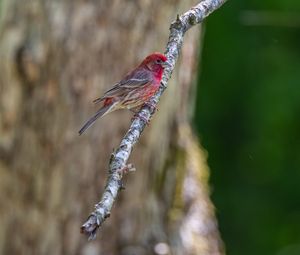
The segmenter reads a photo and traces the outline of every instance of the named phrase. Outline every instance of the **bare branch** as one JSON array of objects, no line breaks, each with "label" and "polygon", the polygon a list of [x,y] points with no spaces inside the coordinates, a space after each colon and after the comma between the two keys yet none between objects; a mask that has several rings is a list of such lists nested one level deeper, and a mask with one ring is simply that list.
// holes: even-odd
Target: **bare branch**
[{"label": "bare branch", "polygon": [[169,67],[165,69],[161,84],[158,91],[140,111],[137,118],[134,119],[127,133],[123,138],[119,147],[112,156],[109,165],[109,173],[104,192],[100,202],[95,205],[95,210],[90,215],[85,223],[81,226],[81,232],[89,236],[89,240],[96,238],[96,232],[106,218],[110,216],[110,211],[119,191],[123,188],[121,180],[122,180],[123,174],[135,169],[131,165],[127,165],[128,159],[135,144],[138,140],[147,123],[150,121],[151,117],[155,112],[155,108],[159,101],[162,94],[167,87],[167,83],[170,78],[179,54],[182,44],[185,32],[193,26],[201,22],[211,13],[224,4],[227,0],[204,0],[194,7],[182,15],[178,15],[176,20],[170,25],[170,34],[165,53],[168,59]]}]

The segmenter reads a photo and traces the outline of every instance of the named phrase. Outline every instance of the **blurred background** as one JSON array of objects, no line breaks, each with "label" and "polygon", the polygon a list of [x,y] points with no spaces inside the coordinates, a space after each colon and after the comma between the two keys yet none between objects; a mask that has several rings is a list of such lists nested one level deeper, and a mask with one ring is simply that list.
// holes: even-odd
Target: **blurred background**
[{"label": "blurred background", "polygon": [[110,154],[118,146],[130,123],[132,113],[125,111],[118,111],[100,120],[81,137],[77,133],[84,121],[98,109],[91,102],[100,95],[151,52],[164,50],[169,34],[169,25],[174,18],[196,4],[197,0],[178,1],[118,0],[30,0],[0,0],[0,248],[0,254],[18,254],[146,255],[150,254],[167,255],[253,255],[300,255],[300,174],[298,170],[300,162],[300,93],[298,75],[300,68],[300,2],[295,0],[235,1],[231,0],[207,19],[202,26],[195,27],[186,34],[181,53],[168,88],[159,105],[159,110],[145,130],[130,159],[138,170],[126,176],[124,182],[126,189],[120,193],[109,218],[101,228],[95,241],[87,242],[87,238],[79,233],[80,227],[99,200],[104,187]]},{"label": "blurred background", "polygon": [[223,254],[223,247],[214,213],[214,208],[209,197],[207,155],[199,145],[190,125],[195,92],[199,56],[201,47],[200,25],[186,35],[181,54],[168,89],[162,98],[158,111],[132,153],[129,163],[133,163],[137,171],[125,177],[124,183],[126,190],[120,193],[109,218],[102,226],[95,241],[89,243],[86,236],[80,234],[80,228],[100,198],[105,184],[110,156],[128,129],[132,116],[130,111],[118,111],[100,120],[82,136],[78,137],[78,131],[83,124],[98,108],[91,102],[118,81],[147,55],[155,51],[164,51],[169,34],[169,26],[178,13],[182,13],[196,4],[196,0],[178,1],[116,0],[31,0],[0,0],[0,201],[0,254],[57,255],[61,254],[104,255],[191,254]]},{"label": "blurred background", "polygon": [[211,172],[212,199],[216,207],[221,235],[226,247],[226,253],[230,255],[262,254],[293,255],[300,254],[300,132],[300,6],[300,1],[259,1],[230,1],[206,21],[202,55],[199,71],[199,81],[194,122],[202,144],[209,153],[208,162]]}]

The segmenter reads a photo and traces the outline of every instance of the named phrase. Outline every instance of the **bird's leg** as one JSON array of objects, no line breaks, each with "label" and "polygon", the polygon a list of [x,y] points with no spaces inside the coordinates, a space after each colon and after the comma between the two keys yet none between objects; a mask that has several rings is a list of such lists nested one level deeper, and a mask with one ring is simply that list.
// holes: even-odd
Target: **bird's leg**
[{"label": "bird's leg", "polygon": [[150,101],[151,102],[148,101],[144,103],[142,107],[146,106],[150,108],[150,110],[154,112],[157,111],[158,111],[158,109],[156,105]]},{"label": "bird's leg", "polygon": [[150,121],[151,120],[147,120],[146,117],[143,116],[138,112],[133,116],[132,120],[133,122],[133,120],[138,118],[144,121],[144,123],[145,121],[147,125],[149,125]]},{"label": "bird's leg", "polygon": [[136,115],[139,111],[140,111],[141,107],[136,107],[134,108],[128,109]]},{"label": "bird's leg", "polygon": [[153,103],[151,101],[149,102],[150,101],[146,102],[141,106],[141,110],[144,106],[147,106],[150,110],[153,113],[150,115],[150,119],[148,121],[145,117],[138,114],[135,114],[134,118],[138,117],[139,118],[145,121],[148,126],[152,118],[154,112],[155,114],[155,111],[158,111],[157,106]]},{"label": "bird's leg", "polygon": [[139,113],[143,106],[139,107],[131,108],[130,111],[134,113],[134,115],[132,119],[131,119],[132,121],[137,118],[142,119],[145,123],[146,121],[147,126],[149,124],[150,120],[149,121],[143,116]]}]

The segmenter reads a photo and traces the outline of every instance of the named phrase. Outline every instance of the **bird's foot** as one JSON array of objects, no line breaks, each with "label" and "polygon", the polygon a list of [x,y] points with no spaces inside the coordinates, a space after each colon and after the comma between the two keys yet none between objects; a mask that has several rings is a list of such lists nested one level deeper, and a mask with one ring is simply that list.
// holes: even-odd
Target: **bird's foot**
[{"label": "bird's foot", "polygon": [[152,102],[146,102],[142,105],[144,106],[148,106],[146,107],[150,108],[150,110],[154,112],[157,111],[158,111],[157,105]]},{"label": "bird's foot", "polygon": [[146,124],[147,125],[151,124],[150,123],[150,119],[148,119],[144,116],[143,116],[139,113],[137,113],[133,116],[132,121],[134,121],[136,119],[140,119],[144,121]]}]

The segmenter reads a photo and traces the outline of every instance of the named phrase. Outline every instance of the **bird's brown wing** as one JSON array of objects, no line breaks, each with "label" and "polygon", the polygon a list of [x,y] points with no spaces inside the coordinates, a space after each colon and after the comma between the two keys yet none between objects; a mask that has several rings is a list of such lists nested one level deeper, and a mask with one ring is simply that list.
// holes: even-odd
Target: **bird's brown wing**
[{"label": "bird's brown wing", "polygon": [[127,75],[125,78],[118,83],[114,85],[111,89],[107,90],[102,97],[98,98],[93,101],[94,103],[98,103],[108,98],[121,97],[125,97],[128,93],[136,88],[140,88],[145,85],[152,82],[153,80],[152,76],[149,70],[141,69],[137,69],[139,70],[135,70]]}]

